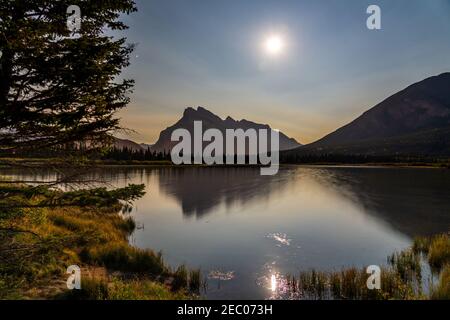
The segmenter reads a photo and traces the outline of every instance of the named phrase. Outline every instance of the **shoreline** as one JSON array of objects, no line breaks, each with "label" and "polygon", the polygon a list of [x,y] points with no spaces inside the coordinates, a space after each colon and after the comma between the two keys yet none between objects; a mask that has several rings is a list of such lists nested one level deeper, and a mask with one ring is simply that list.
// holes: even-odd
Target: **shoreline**
[{"label": "shoreline", "polygon": [[[15,192],[20,199],[10,199],[6,204],[22,203],[23,208],[13,214],[6,209],[6,218],[0,226],[9,230],[5,235],[12,250],[14,245],[42,246],[39,255],[21,258],[20,253],[8,256],[14,260],[0,266],[8,277],[0,278],[0,298],[11,299],[71,299],[82,300],[149,299],[153,300],[166,299],[198,299],[197,291],[202,287],[201,270],[190,270],[184,265],[177,267],[166,264],[160,254],[151,249],[139,248],[129,243],[129,236],[137,228],[132,215],[119,214],[124,208],[119,200],[131,199],[142,194],[139,190],[128,189],[126,193],[119,189],[107,191],[100,188],[90,191],[62,192],[31,188],[24,185],[3,185],[4,192]],[[447,233],[426,238],[416,238],[411,248],[393,254],[389,257],[391,262],[383,271],[382,282],[388,286],[380,293],[365,290],[367,277],[365,267],[344,267],[340,270],[307,270],[295,276],[284,275],[293,293],[303,292],[299,298],[323,299],[323,298],[364,300],[377,299],[448,299],[450,293],[448,286],[450,275],[448,250],[450,243]],[[437,283],[428,294],[414,285],[423,277],[419,261],[426,256],[429,265],[436,268]],[[64,281],[67,277],[64,270],[71,265],[80,265],[82,277],[82,292],[67,291]],[[25,197],[30,191],[37,192],[33,198]],[[50,204],[44,202],[49,199],[63,201]],[[18,231],[16,235],[9,232]]]},{"label": "shoreline", "polygon": [[[197,292],[201,286],[200,270],[188,269],[184,264],[175,269],[165,263],[161,253],[148,249],[141,249],[134,246],[129,242],[129,237],[136,229],[134,218],[127,214],[125,203],[143,195],[142,186],[130,185],[125,188],[108,191],[102,188],[69,192],[61,192],[41,187],[37,190],[24,184],[4,185],[0,181],[0,191],[13,193],[17,196],[2,201],[2,204],[11,206],[11,209],[0,208],[0,235],[2,240],[0,254],[0,299],[113,300],[119,299],[146,300],[186,300],[197,299]],[[77,290],[69,290],[66,283],[68,276],[66,271],[69,266],[75,267],[80,271],[81,289]],[[30,192],[34,193],[33,198],[26,197]],[[49,198],[56,203],[48,203]]]},{"label": "shoreline", "polygon": [[[314,167],[359,168],[405,168],[428,169],[450,169],[450,162],[410,162],[367,162],[363,163],[329,162],[312,162],[310,163],[280,163],[280,167]],[[91,167],[95,168],[112,167],[153,167],[196,168],[259,168],[264,167],[261,165],[252,165],[248,164],[240,165],[236,164],[228,165],[224,164],[216,165],[196,164],[176,165],[169,161],[136,161],[94,160],[79,164],[80,167]],[[73,164],[60,159],[46,159],[0,158],[0,169],[17,167],[42,168],[55,167],[60,168],[69,167],[73,168]]]}]

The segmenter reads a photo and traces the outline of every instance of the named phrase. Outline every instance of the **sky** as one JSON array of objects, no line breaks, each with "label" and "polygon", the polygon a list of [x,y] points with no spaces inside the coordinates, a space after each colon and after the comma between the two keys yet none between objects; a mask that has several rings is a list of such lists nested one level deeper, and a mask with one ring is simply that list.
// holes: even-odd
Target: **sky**
[{"label": "sky", "polygon": [[[121,111],[122,126],[137,131],[127,137],[139,142],[154,143],[162,130],[176,122],[186,107],[202,106],[224,118],[229,115],[235,119],[245,119],[268,124],[303,143],[310,143],[346,124],[389,96],[427,77],[450,71],[450,0],[307,0],[136,0],[138,12],[123,18],[130,28],[123,33],[129,42],[137,45],[129,66],[122,77],[135,79],[136,83],[129,107]],[[369,30],[366,25],[368,5],[377,4],[381,9],[381,30]],[[277,55],[271,55],[263,45],[274,34],[282,40],[283,47]]]}]

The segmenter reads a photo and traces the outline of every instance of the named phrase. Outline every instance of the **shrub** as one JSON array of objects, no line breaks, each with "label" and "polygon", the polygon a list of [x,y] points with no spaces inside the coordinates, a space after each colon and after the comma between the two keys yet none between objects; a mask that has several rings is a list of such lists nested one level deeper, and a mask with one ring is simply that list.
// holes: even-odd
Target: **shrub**
[{"label": "shrub", "polygon": [[132,247],[127,244],[110,244],[83,251],[81,255],[82,259],[86,262],[104,266],[110,269],[121,271],[144,273],[153,276],[158,276],[167,273],[167,269],[160,253],[156,254],[153,251]]}]

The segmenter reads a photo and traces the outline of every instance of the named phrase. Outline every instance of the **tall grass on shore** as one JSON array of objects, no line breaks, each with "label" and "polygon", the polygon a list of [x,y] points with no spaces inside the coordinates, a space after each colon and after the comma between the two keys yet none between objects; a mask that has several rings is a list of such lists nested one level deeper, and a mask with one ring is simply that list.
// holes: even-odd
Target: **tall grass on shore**
[{"label": "tall grass on shore", "polygon": [[126,281],[116,278],[109,281],[100,278],[91,278],[83,278],[81,284],[81,290],[72,291],[58,297],[59,299],[82,300],[147,300],[150,298],[153,300],[188,300],[193,298],[183,291],[175,291],[167,290],[167,287],[163,284],[156,282],[143,279],[128,280]]},{"label": "tall grass on shore", "polygon": [[432,287],[431,292],[431,299],[440,300],[450,300],[450,264],[447,264],[443,269],[440,275],[440,277],[438,285],[434,287]]},{"label": "tall grass on shore", "polygon": [[[44,188],[33,189],[27,186],[0,185],[0,191],[5,187],[11,196],[7,200],[0,200],[4,206],[0,206],[0,299],[49,298],[61,297],[61,293],[68,293],[65,284],[67,266],[77,264],[83,269],[98,268],[113,276],[105,278],[88,277],[84,279],[86,288],[81,291],[89,298],[113,299],[123,297],[144,299],[175,298],[192,298],[200,286],[196,270],[189,270],[184,266],[175,273],[165,263],[161,254],[148,249],[140,249],[130,245],[128,239],[136,226],[133,218],[120,212],[124,205],[120,200],[130,198],[134,199],[142,194],[142,188],[137,186],[114,190],[110,192],[102,188],[93,190],[65,193]],[[189,279],[179,282],[179,277]],[[8,206],[16,208],[4,210]],[[73,294],[66,297],[76,298]],[[56,288],[50,292],[49,288]]]},{"label": "tall grass on shore", "polygon": [[126,244],[106,244],[93,248],[83,249],[80,255],[83,261],[90,264],[103,266],[109,269],[126,272],[144,273],[154,277],[168,275],[168,269],[165,265],[161,253],[156,253],[151,250],[141,249],[130,246]]},{"label": "tall grass on shore", "polygon": [[426,258],[433,271],[438,272],[450,263],[450,237],[448,233],[433,236],[428,238],[423,237],[419,237],[415,239],[413,246],[413,251],[418,254],[423,254]]},{"label": "tall grass on shore", "polygon": [[[350,267],[338,271],[324,272],[315,270],[303,271],[297,277],[288,275],[287,279],[288,289],[292,296],[310,300],[324,299],[349,300],[379,300],[392,299],[399,300],[422,299],[450,299],[450,241],[448,233],[428,238],[420,238],[416,239],[412,248],[399,252],[394,253],[387,257],[387,266],[381,268],[381,288],[377,290],[369,290],[367,286],[368,274],[365,268]],[[424,253],[427,261],[439,277],[439,283],[436,285],[430,284],[427,295],[423,291],[422,259]]]},{"label": "tall grass on shore", "polygon": [[369,290],[367,287],[368,274],[364,268],[359,269],[354,267],[342,269],[341,271],[323,272],[315,270],[305,271],[301,272],[297,280],[290,280],[291,291],[298,293],[299,299],[314,300],[330,299],[339,300],[368,300],[399,299],[403,300],[417,298],[418,296],[414,294],[415,290],[411,284],[403,283],[398,274],[391,269],[387,268],[382,269],[381,278],[381,286],[382,290]]},{"label": "tall grass on shore", "polygon": [[200,269],[188,270],[185,265],[180,265],[173,274],[172,289],[176,291],[181,289],[190,291],[190,293],[199,295],[202,288],[204,288],[205,284],[201,277],[201,273]]},{"label": "tall grass on shore", "polygon": [[206,289],[205,286],[206,286],[206,282],[202,280],[201,274],[201,270],[199,269],[193,269],[195,270],[190,270],[189,275],[189,291],[192,293],[196,294],[200,294],[201,288]]}]

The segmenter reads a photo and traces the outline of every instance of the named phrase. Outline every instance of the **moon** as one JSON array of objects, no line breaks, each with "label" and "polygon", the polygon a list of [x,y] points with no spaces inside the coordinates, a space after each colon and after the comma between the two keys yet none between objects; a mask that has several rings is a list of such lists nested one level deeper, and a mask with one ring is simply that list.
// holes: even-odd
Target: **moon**
[{"label": "moon", "polygon": [[283,52],[285,45],[284,39],[279,35],[274,34],[267,37],[264,42],[264,49],[267,54],[271,56],[276,56]]}]

